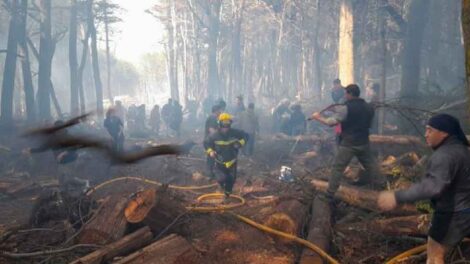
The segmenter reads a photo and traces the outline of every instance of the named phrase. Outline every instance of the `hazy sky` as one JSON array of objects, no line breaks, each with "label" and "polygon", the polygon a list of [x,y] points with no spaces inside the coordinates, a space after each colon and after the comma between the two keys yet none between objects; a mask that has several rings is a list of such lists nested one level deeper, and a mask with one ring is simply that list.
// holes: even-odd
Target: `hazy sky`
[{"label": "hazy sky", "polygon": [[161,51],[163,48],[159,42],[161,42],[163,34],[163,27],[155,18],[145,12],[145,10],[151,8],[159,0],[113,0],[113,2],[122,6],[126,11],[123,12],[122,17],[123,21],[119,25],[119,30],[121,31],[115,39],[115,56],[121,59],[134,63],[135,65],[139,64],[142,55],[150,52]]}]

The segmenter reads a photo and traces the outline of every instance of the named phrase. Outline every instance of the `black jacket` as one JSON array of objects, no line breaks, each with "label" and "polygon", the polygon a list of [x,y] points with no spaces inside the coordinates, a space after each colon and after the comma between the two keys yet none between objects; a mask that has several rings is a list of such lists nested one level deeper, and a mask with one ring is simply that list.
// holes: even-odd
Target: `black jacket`
[{"label": "black jacket", "polygon": [[347,115],[345,120],[341,122],[341,128],[342,128],[340,145],[345,146],[356,146],[365,145],[369,143],[369,131],[374,114],[374,108],[366,102],[361,98],[354,99],[348,100],[345,104],[347,108]]},{"label": "black jacket", "polygon": [[209,131],[210,128],[215,129],[219,128],[218,127],[218,123],[217,116],[213,114],[212,114],[206,119],[205,126],[205,137],[203,138],[207,138],[209,135],[210,134]]},{"label": "black jacket", "polygon": [[237,158],[239,149],[235,145],[243,146],[249,138],[248,134],[241,130],[231,128],[228,132],[224,134],[219,131],[212,135],[211,135],[204,140],[204,147],[208,153],[213,149],[217,154],[217,160],[222,163],[229,162],[235,162]]},{"label": "black jacket", "polygon": [[430,199],[436,212],[456,212],[470,208],[470,151],[462,142],[452,135],[444,141],[434,152],[430,158],[424,178],[419,183],[413,184],[410,188],[395,192],[396,199],[399,203]]}]

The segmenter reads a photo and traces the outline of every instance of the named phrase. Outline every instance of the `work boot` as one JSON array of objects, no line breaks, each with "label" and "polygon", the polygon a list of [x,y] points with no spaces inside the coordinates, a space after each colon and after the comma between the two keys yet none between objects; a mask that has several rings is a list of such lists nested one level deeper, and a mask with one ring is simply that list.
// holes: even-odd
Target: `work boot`
[{"label": "work boot", "polygon": [[224,197],[222,203],[223,204],[229,204],[230,202],[230,197],[231,193],[226,191],[224,193]]}]

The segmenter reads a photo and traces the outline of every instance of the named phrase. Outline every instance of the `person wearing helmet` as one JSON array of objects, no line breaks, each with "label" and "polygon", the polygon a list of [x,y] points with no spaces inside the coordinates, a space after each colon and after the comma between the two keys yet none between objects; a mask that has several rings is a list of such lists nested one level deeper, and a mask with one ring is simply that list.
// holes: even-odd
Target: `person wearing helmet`
[{"label": "person wearing helmet", "polygon": [[239,151],[245,144],[248,139],[248,134],[241,130],[235,129],[231,127],[233,120],[232,116],[227,113],[221,113],[218,118],[218,130],[204,139],[204,147],[208,156],[209,156],[215,160],[215,168],[214,172],[218,179],[219,184],[224,190],[226,198],[228,198],[232,192],[233,187],[236,179],[237,169],[237,159]]}]

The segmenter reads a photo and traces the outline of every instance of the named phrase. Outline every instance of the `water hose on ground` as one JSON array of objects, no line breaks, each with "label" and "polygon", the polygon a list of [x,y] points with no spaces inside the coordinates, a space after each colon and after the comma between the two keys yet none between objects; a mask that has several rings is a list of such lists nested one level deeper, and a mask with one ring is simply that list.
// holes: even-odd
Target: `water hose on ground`
[{"label": "water hose on ground", "polygon": [[[330,255],[314,244],[308,241],[291,234],[274,229],[256,222],[246,217],[234,213],[226,210],[229,210],[243,206],[246,203],[243,197],[236,195],[230,195],[230,197],[239,200],[239,202],[234,204],[220,205],[216,207],[192,206],[186,207],[188,210],[196,212],[215,212],[219,211],[223,213],[227,213],[233,216],[239,220],[264,232],[278,236],[298,243],[306,247],[315,252],[332,264],[339,264],[339,262],[332,257]],[[140,181],[148,184],[161,186],[163,184],[159,182],[138,177],[120,177],[102,183],[89,190],[86,194],[88,196],[103,187],[118,181],[129,180]],[[216,186],[219,184],[210,184],[212,185],[196,186],[181,186],[169,185],[169,188],[181,190],[195,190],[208,189]],[[195,200],[199,203],[206,199],[223,197],[226,194],[220,193],[209,193],[200,196]]]},{"label": "water hose on ground", "polygon": [[[422,252],[426,251],[427,247],[427,244],[423,244],[425,245],[421,245],[408,250],[394,257],[385,263],[388,264],[393,264],[397,263],[405,258],[422,253]],[[465,238],[462,242],[470,242],[470,239]]]},{"label": "water hose on ground", "polygon": [[[96,191],[110,184],[120,181],[139,181],[144,183],[153,185],[162,186],[163,184],[159,182],[138,177],[120,177],[118,178],[112,179],[104,182],[92,188],[86,192],[86,196],[89,196]],[[207,189],[218,186],[218,185],[219,184],[215,183],[214,184],[199,186],[181,186],[169,185],[168,187],[172,189],[183,190],[198,190]]]}]

